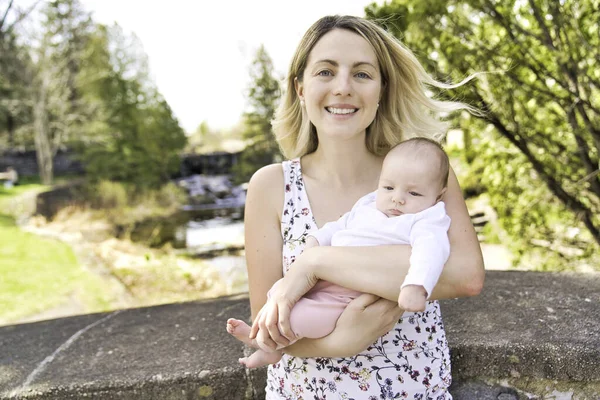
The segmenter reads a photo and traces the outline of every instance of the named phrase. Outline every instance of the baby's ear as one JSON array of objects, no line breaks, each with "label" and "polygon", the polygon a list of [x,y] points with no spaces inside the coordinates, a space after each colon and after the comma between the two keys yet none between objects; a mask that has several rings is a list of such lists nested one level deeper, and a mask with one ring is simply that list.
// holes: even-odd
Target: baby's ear
[{"label": "baby's ear", "polygon": [[436,201],[440,201],[447,190],[447,187],[444,187],[440,192],[436,200]]}]

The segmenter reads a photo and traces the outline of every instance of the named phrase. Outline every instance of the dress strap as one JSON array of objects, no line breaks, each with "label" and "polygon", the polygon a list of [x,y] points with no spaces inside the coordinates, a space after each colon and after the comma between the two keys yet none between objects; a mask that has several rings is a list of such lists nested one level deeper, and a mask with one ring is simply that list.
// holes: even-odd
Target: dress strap
[{"label": "dress strap", "polygon": [[282,166],[284,175],[284,210],[292,205],[289,201],[296,202],[300,197],[298,192],[303,190],[302,186],[303,186],[300,167],[300,158],[289,160],[282,162]]}]

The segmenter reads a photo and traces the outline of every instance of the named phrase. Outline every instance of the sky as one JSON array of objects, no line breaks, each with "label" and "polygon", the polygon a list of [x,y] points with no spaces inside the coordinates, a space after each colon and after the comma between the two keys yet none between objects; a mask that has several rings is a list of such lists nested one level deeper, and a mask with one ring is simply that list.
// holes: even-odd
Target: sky
[{"label": "sky", "polygon": [[364,9],[373,0],[212,0],[172,0],[168,2],[153,0],[81,0],[87,10],[91,12],[94,20],[104,24],[118,23],[125,32],[137,34],[148,56],[151,76],[186,132],[191,133],[204,121],[213,129],[227,129],[237,124],[247,104],[244,92],[249,84],[249,68],[256,50],[262,43],[273,60],[276,73],[283,77],[297,45],[305,31],[320,17],[332,14],[343,14],[364,16]]}]

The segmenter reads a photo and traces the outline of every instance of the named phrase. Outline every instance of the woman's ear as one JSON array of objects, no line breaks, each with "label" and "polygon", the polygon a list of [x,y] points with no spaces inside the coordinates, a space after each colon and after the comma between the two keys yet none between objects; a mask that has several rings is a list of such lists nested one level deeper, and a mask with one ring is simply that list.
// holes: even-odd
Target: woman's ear
[{"label": "woman's ear", "polygon": [[384,80],[382,80],[379,97],[379,102],[382,102],[383,97],[384,99],[385,92],[387,88],[387,82]]},{"label": "woman's ear", "polygon": [[304,100],[303,93],[303,86],[302,82],[297,78],[299,77],[295,77],[294,80],[294,84],[296,92],[300,100],[302,101]]}]

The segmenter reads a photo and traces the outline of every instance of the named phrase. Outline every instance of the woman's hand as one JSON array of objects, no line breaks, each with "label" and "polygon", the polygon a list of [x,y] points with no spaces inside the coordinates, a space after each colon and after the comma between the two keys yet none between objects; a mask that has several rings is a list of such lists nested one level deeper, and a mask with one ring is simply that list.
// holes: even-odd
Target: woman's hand
[{"label": "woman's hand", "polygon": [[397,303],[377,296],[372,294],[363,294],[350,302],[338,320],[333,334],[339,336],[339,342],[348,344],[352,349],[351,355],[355,355],[364,350],[378,338],[384,335],[392,329],[405,311],[399,308]]},{"label": "woman's hand", "polygon": [[338,320],[334,331],[329,335],[320,339],[304,339],[284,349],[285,353],[298,357],[348,357],[353,356],[363,351],[376,340],[391,330],[395,325],[404,312],[395,301],[387,300],[371,294],[362,294],[348,304]]},{"label": "woman's hand", "polygon": [[312,259],[310,251],[305,251],[292,265],[285,277],[276,282],[269,292],[269,298],[256,317],[250,332],[250,339],[256,339],[259,344],[273,350],[278,346],[286,346],[296,338],[291,328],[289,320],[291,310],[298,300],[317,283],[317,279],[312,272]]},{"label": "woman's hand", "polygon": [[[291,309],[295,303],[291,303],[284,299],[278,301],[273,298],[273,289],[271,289],[269,298],[257,315],[252,325],[249,336],[250,340],[255,339],[262,350],[269,351],[273,351],[279,347],[284,347],[290,344],[291,341],[295,339],[295,336],[289,327],[289,316]],[[272,288],[276,288],[281,281],[280,279]]]}]

